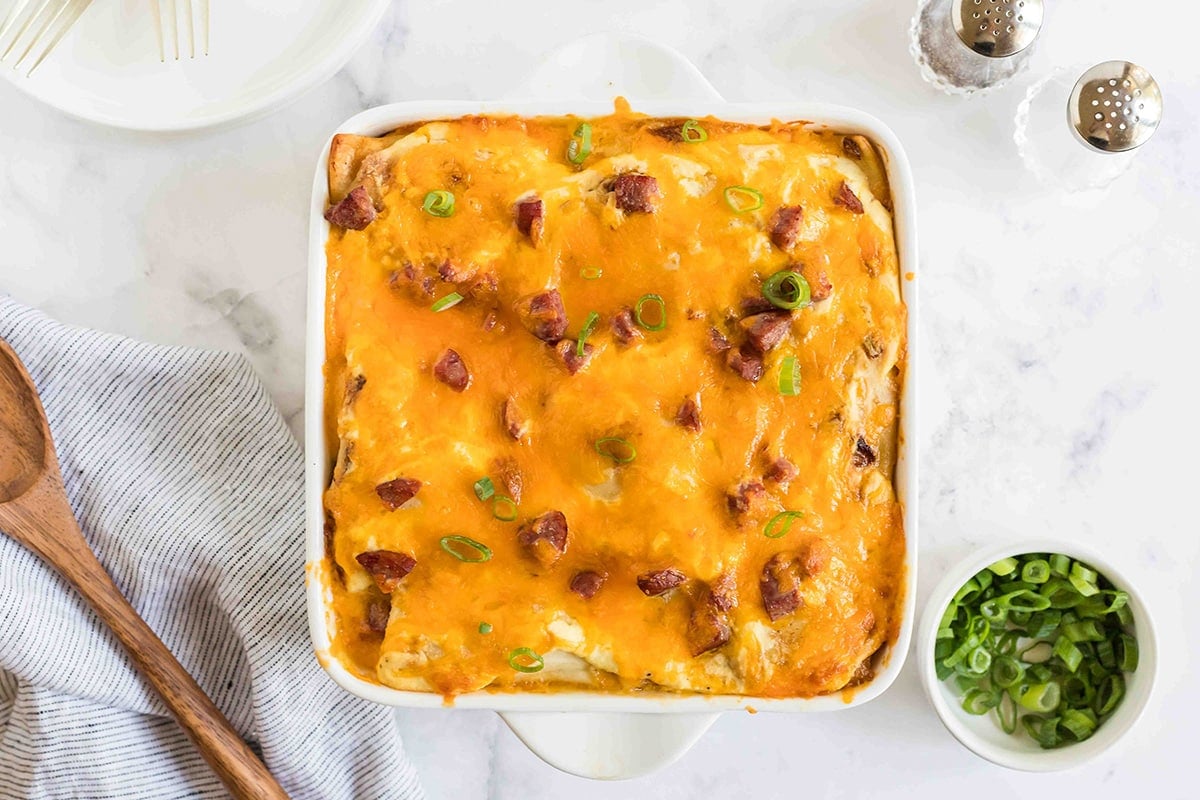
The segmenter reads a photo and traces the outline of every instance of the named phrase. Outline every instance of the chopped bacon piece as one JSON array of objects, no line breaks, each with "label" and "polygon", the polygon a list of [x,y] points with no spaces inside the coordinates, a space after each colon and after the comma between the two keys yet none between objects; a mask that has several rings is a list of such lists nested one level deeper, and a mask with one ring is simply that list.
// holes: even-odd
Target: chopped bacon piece
[{"label": "chopped bacon piece", "polygon": [[762,378],[765,369],[762,357],[750,344],[744,343],[738,348],[729,350],[726,358],[727,366],[746,381],[756,382]]},{"label": "chopped bacon piece", "polygon": [[745,297],[740,302],[741,310],[743,316],[750,316],[766,312],[770,312],[780,310],[761,294]]},{"label": "chopped bacon piece", "polygon": [[569,587],[572,592],[585,599],[592,599],[608,578],[607,574],[590,570],[577,572],[571,579]]},{"label": "chopped bacon piece", "polygon": [[801,206],[782,206],[773,213],[768,223],[768,229],[772,243],[780,249],[786,252],[795,247],[802,229],[803,210]]},{"label": "chopped bacon piece", "polygon": [[392,272],[389,277],[389,286],[394,289],[408,288],[414,295],[433,295],[436,282],[432,276],[423,275],[412,262],[404,263],[403,268]]},{"label": "chopped bacon piece", "polygon": [[635,321],[632,309],[626,307],[614,315],[610,324],[615,337],[621,344],[629,344],[643,336]]},{"label": "chopped bacon piece", "polygon": [[462,359],[457,352],[452,349],[447,349],[435,364],[433,370],[436,378],[456,392],[462,392],[470,385],[471,375]]},{"label": "chopped bacon piece", "polygon": [[720,353],[728,351],[731,345],[728,339],[715,327],[710,327],[708,331],[708,338],[707,345],[709,350],[714,353]]},{"label": "chopped bacon piece", "polygon": [[797,468],[791,461],[784,457],[780,456],[771,462],[764,475],[764,479],[780,483],[786,483],[792,480],[798,476],[799,472]]},{"label": "chopped bacon piece", "polygon": [[857,468],[865,468],[876,463],[878,457],[875,449],[870,446],[862,436],[858,436],[856,441],[855,448],[851,458],[852,465]]},{"label": "chopped bacon piece", "polygon": [[530,423],[528,417],[522,412],[514,397],[508,397],[503,404],[501,414],[502,423],[509,436],[515,440],[520,441],[529,435]]},{"label": "chopped bacon piece", "polygon": [[328,208],[324,214],[325,219],[334,225],[351,230],[363,230],[376,218],[376,209],[365,187],[359,186],[353,189],[338,203]]},{"label": "chopped bacon piece", "polygon": [[806,576],[802,564],[797,556],[791,553],[776,553],[765,565],[760,578],[760,590],[764,608],[771,620],[775,621],[794,612],[802,606],[803,602],[799,589],[801,580]]},{"label": "chopped bacon piece", "polygon": [[411,572],[417,562],[411,555],[405,553],[387,550],[366,551],[357,555],[355,560],[370,573],[376,584],[381,591],[389,594],[396,589],[402,579]]},{"label": "chopped bacon piece", "polygon": [[683,121],[672,122],[647,128],[648,132],[657,137],[666,141],[673,142],[683,142],[684,138],[682,130]]},{"label": "chopped bacon piece", "polygon": [[624,173],[614,177],[612,181],[612,190],[614,194],[617,208],[626,213],[651,213],[655,211],[660,194],[657,179],[651,176],[638,173]]},{"label": "chopped bacon piece", "polygon": [[390,510],[396,510],[413,498],[418,492],[422,486],[422,481],[401,477],[375,486],[375,492]]},{"label": "chopped bacon piece", "polygon": [[566,551],[568,543],[568,530],[567,521],[563,512],[551,510],[522,525],[518,531],[518,541],[528,555],[545,568],[551,568]]},{"label": "chopped bacon piece", "polygon": [[367,627],[373,633],[381,635],[385,633],[390,614],[391,605],[390,596],[372,598],[367,607]]},{"label": "chopped bacon piece", "polygon": [[726,497],[727,507],[732,514],[739,516],[746,514],[751,510],[757,501],[765,496],[766,492],[765,486],[758,481],[743,482],[734,490],[727,492]]},{"label": "chopped bacon piece", "polygon": [[462,283],[468,281],[476,275],[478,268],[472,264],[462,266],[447,258],[437,269],[438,275],[443,281],[453,283]]},{"label": "chopped bacon piece", "polygon": [[568,326],[568,321],[560,293],[555,288],[534,295],[523,302],[518,309],[523,322],[533,335],[546,342],[554,343],[562,338]]},{"label": "chopped bacon piece", "polygon": [[809,280],[811,292],[810,298],[812,302],[819,302],[828,298],[833,290],[833,286],[824,270],[821,270],[816,273],[815,277]]},{"label": "chopped bacon piece", "polygon": [[682,402],[675,416],[675,421],[678,425],[694,432],[699,432],[702,427],[702,423],[699,413],[699,407],[698,403],[694,397],[685,397]]},{"label": "chopped bacon piece", "polygon": [[844,153],[849,157],[855,159],[861,159],[862,155],[862,151],[858,142],[853,137],[845,136],[842,140],[842,148]]},{"label": "chopped bacon piece", "polygon": [[531,241],[535,246],[541,242],[544,226],[544,204],[541,199],[534,197],[517,202],[514,209],[516,226],[519,231],[529,237]]},{"label": "chopped bacon piece", "polygon": [[640,590],[649,597],[658,596],[685,583],[687,579],[683,572],[673,568],[649,571],[637,577],[637,584]]},{"label": "chopped bacon piece", "polygon": [[482,323],[482,328],[486,331],[490,331],[494,329],[498,322],[498,316],[495,311],[489,311],[485,316]]},{"label": "chopped bacon piece", "polygon": [[843,206],[853,213],[858,214],[864,213],[864,208],[860,200],[844,180],[839,186],[834,196],[834,200],[835,204]]},{"label": "chopped bacon piece", "polygon": [[759,314],[745,318],[739,322],[739,326],[746,332],[747,343],[755,350],[760,353],[764,353],[774,348],[783,341],[790,329],[791,323],[791,315],[786,312],[775,311]]},{"label": "chopped bacon piece", "polygon": [[493,473],[497,476],[499,485],[505,489],[509,497],[516,503],[520,503],[523,490],[523,477],[515,458],[500,458],[492,462]]},{"label": "chopped bacon piece", "polygon": [[569,339],[562,339],[555,345],[554,349],[570,374],[574,375],[588,365],[594,353],[594,348],[591,344],[585,343],[583,349],[583,354],[579,355],[576,341]]},{"label": "chopped bacon piece", "polygon": [[698,656],[722,646],[731,639],[732,629],[728,612],[736,605],[735,589],[732,581],[723,576],[716,581],[712,587],[706,587],[702,589],[696,599],[689,622],[686,637],[693,656]]}]

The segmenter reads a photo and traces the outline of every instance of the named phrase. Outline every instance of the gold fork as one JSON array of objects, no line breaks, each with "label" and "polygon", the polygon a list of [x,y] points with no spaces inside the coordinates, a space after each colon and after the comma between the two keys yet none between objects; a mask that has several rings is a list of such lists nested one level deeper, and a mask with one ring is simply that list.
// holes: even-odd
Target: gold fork
[{"label": "gold fork", "polygon": [[[178,61],[181,57],[180,38],[181,16],[183,16],[182,24],[186,29],[188,44],[188,57],[194,59],[197,54],[197,27],[200,35],[201,54],[207,56],[209,51],[209,0],[151,0],[157,22],[157,37],[160,61],[167,61],[166,36],[166,25],[169,23],[174,60]],[[168,12],[164,15],[164,5]]]},{"label": "gold fork", "polygon": [[0,54],[0,63],[4,63],[10,55],[19,50],[19,55],[11,67],[19,70],[27,58],[33,57],[32,64],[26,73],[26,78],[41,64],[63,38],[93,0],[14,0],[0,27],[0,46],[5,47]]}]

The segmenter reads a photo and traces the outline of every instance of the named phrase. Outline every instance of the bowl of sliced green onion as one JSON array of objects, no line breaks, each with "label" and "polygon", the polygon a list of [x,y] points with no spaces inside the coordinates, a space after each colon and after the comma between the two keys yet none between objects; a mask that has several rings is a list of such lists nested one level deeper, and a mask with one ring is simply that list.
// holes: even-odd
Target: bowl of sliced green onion
[{"label": "bowl of sliced green onion", "polygon": [[972,557],[949,571],[935,588],[925,610],[916,644],[923,685],[935,710],[951,734],[976,754],[1002,766],[1029,771],[1050,771],[1074,767],[1106,751],[1133,727],[1149,700],[1156,671],[1156,642],[1150,616],[1139,594],[1111,564],[1086,547],[1042,540],[994,548]]}]

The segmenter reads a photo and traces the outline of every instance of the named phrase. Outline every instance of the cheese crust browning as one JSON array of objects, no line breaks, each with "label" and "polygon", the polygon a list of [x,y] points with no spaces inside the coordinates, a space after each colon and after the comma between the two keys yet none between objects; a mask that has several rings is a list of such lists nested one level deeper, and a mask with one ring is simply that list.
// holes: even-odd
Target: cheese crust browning
[{"label": "cheese crust browning", "polygon": [[[803,698],[863,685],[898,632],[905,581],[903,514],[894,487],[906,323],[884,165],[871,141],[779,122],[766,126],[644,117],[620,106],[611,116],[591,119],[475,116],[413,125],[381,137],[338,135],[331,152],[326,337],[326,434],[340,445],[325,499],[329,587],[335,616],[334,655],[356,674],[392,687],[454,695],[475,690],[530,691],[582,688],[614,692],[654,690]],[[783,270],[804,276],[810,302],[786,311],[764,297],[763,282]],[[782,373],[800,370],[796,394]]]}]

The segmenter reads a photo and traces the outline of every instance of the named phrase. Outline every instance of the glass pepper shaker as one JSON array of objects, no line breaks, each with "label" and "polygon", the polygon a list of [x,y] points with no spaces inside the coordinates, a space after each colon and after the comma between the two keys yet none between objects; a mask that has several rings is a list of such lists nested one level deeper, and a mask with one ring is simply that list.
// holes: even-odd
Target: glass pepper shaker
[{"label": "glass pepper shaker", "polygon": [[921,0],[910,27],[910,50],[926,81],[949,94],[966,95],[1000,86],[1023,69],[1031,56],[1031,47],[1041,28],[1044,8],[1042,0]]},{"label": "glass pepper shaker", "polygon": [[1014,138],[1023,163],[1044,183],[1074,193],[1100,189],[1112,182],[1129,168],[1140,146],[1150,138],[1160,123],[1163,103],[1160,87],[1147,70],[1127,61],[1107,61],[1089,68],[1079,77],[1081,67],[1062,68],[1031,86],[1017,109]]}]

